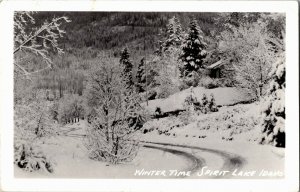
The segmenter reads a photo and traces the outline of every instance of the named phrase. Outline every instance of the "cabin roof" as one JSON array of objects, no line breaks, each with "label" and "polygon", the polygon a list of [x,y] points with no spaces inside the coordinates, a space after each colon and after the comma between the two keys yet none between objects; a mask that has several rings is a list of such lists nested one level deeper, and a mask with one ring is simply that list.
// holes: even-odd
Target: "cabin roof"
[{"label": "cabin roof", "polygon": [[222,59],[208,66],[207,69],[215,69],[225,64],[225,63]]}]

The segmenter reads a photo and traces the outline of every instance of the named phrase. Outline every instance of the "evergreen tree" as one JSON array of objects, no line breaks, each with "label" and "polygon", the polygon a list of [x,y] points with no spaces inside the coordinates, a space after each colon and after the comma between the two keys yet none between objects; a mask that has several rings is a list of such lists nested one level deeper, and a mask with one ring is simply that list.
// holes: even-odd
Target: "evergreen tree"
[{"label": "evergreen tree", "polygon": [[127,89],[131,89],[133,85],[132,71],[133,65],[129,59],[130,55],[127,48],[123,49],[121,56],[120,62],[122,70],[121,75],[125,83]]},{"label": "evergreen tree", "polygon": [[182,48],[182,52],[179,58],[183,63],[183,64],[180,68],[181,77],[186,77],[194,71],[197,71],[198,69],[203,67],[203,61],[207,54],[206,49],[205,51],[206,45],[206,43],[205,43],[202,35],[201,34],[202,32],[199,27],[196,20],[192,20],[189,27],[189,31],[187,36],[186,37],[183,42]]},{"label": "evergreen tree", "polygon": [[138,93],[143,92],[145,91],[144,86],[146,86],[146,82],[145,65],[145,58],[142,58],[138,66],[136,77],[137,82],[136,85],[137,91]]},{"label": "evergreen tree", "polygon": [[271,144],[277,147],[285,147],[285,102],[285,67],[284,56],[282,56],[279,61],[274,64],[271,74],[273,78],[270,85],[269,94],[265,100],[265,104],[262,113],[263,117],[262,126],[262,131],[263,135],[261,139],[260,143],[265,144]]},{"label": "evergreen tree", "polygon": [[215,100],[213,93],[210,95],[211,99],[210,97],[209,107],[209,111],[213,112],[217,112],[218,111]]},{"label": "evergreen tree", "polygon": [[178,47],[182,44],[183,36],[183,31],[180,23],[178,19],[175,16],[170,19],[169,20],[167,27],[167,38],[164,43],[163,47],[163,51],[170,51],[170,48],[174,48]]},{"label": "evergreen tree", "polygon": [[202,104],[201,102],[202,108],[202,113],[206,114],[207,113],[209,109],[208,110],[209,105],[208,107],[209,103],[208,99],[206,95],[207,94],[203,94],[202,99]]}]

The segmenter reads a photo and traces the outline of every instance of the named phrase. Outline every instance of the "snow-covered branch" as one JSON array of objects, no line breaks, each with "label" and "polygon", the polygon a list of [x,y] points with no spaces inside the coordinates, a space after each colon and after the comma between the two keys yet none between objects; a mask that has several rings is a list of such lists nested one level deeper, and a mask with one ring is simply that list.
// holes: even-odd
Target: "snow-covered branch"
[{"label": "snow-covered branch", "polygon": [[[140,99],[137,93],[128,85],[127,77],[122,67],[115,67],[116,63],[110,60],[106,62],[102,63],[102,66],[94,70],[88,81],[87,90],[86,94],[88,107],[94,111],[94,115],[91,119],[89,127],[87,129],[87,134],[86,145],[90,153],[90,157],[94,159],[116,163],[122,161],[129,160],[136,155],[137,143],[133,143],[127,142],[136,136],[136,133],[143,123],[143,111],[139,104]],[[120,77],[121,70],[123,75]]]},{"label": "snow-covered branch", "polygon": [[50,59],[49,52],[51,49],[59,54],[63,53],[63,50],[59,46],[57,40],[62,37],[65,32],[61,27],[62,21],[67,22],[72,22],[68,18],[64,16],[56,18],[53,18],[51,22],[44,21],[44,24],[36,29],[32,26],[36,23],[31,12],[16,12],[14,16],[14,44],[15,48],[13,53],[15,54],[22,50],[26,52],[33,53],[41,57],[45,61],[46,65],[43,69],[39,69],[35,71],[29,71],[16,62],[15,61],[15,65],[24,72],[24,75],[28,76],[30,75],[52,67],[52,60]]},{"label": "snow-covered branch", "polygon": [[219,48],[221,52],[225,53],[232,58],[235,71],[235,78],[239,86],[249,89],[250,93],[254,94],[257,99],[261,97],[265,92],[266,86],[270,79],[268,74],[269,74],[272,64],[278,56],[280,52],[284,50],[283,42],[267,31],[265,24],[251,24],[250,26],[246,26],[232,27],[230,31],[224,31],[221,35],[221,42]]}]

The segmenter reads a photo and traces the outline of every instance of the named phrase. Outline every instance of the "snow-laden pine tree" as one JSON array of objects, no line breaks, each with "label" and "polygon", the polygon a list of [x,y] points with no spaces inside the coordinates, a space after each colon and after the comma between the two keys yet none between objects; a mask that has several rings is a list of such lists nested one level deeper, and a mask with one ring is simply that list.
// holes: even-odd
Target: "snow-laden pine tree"
[{"label": "snow-laden pine tree", "polygon": [[183,37],[183,32],[180,21],[179,21],[177,17],[174,16],[170,19],[169,20],[167,26],[167,36],[165,41],[163,45],[163,52],[173,51],[172,50],[180,47],[182,43]]},{"label": "snow-laden pine tree", "polygon": [[178,91],[178,87],[180,83],[179,74],[179,65],[180,63],[178,59],[181,51],[181,47],[184,36],[184,34],[179,20],[175,16],[169,19],[168,23],[166,27],[166,33],[164,38],[160,44],[160,51],[158,63],[159,68],[157,69],[158,76],[155,77],[155,82],[159,85],[157,89],[157,98],[165,98],[174,93]]},{"label": "snow-laden pine tree", "polygon": [[122,71],[121,75],[123,79],[125,82],[126,88],[131,89],[134,83],[133,82],[132,73],[133,65],[129,58],[130,58],[130,56],[129,52],[127,48],[124,48],[122,52],[121,51],[121,55],[120,62]]},{"label": "snow-laden pine tree", "polygon": [[138,93],[146,91],[145,90],[146,82],[145,65],[145,58],[142,58],[138,66],[138,67],[136,75],[136,88]]},{"label": "snow-laden pine tree", "polygon": [[261,139],[260,143],[265,144],[271,144],[277,147],[285,147],[285,89],[286,85],[285,76],[286,75],[285,66],[284,54],[283,53],[278,61],[274,63],[273,68],[270,74],[272,78],[270,85],[269,92],[268,90],[268,95],[265,99],[264,104],[262,111],[262,131],[263,135]]},{"label": "snow-laden pine tree", "polygon": [[189,26],[189,30],[187,35],[183,41],[182,50],[182,51],[179,58],[182,62],[182,64],[180,67],[180,72],[181,77],[185,77],[189,75],[194,71],[197,71],[198,69],[203,67],[203,61],[207,54],[206,50],[205,50],[207,46],[202,35],[202,32],[198,25],[196,20],[192,20]]},{"label": "snow-laden pine tree", "polygon": [[140,97],[133,91],[129,91],[124,80],[120,76],[121,71],[118,65],[114,65],[113,61],[109,61],[93,71],[88,78],[87,91],[86,90],[87,106],[92,108],[95,114],[90,120],[90,123],[87,128],[86,146],[89,152],[89,157],[93,159],[115,163],[123,162],[132,160],[138,152],[138,143],[136,133],[139,128],[143,125],[143,114],[142,109],[140,106]]}]

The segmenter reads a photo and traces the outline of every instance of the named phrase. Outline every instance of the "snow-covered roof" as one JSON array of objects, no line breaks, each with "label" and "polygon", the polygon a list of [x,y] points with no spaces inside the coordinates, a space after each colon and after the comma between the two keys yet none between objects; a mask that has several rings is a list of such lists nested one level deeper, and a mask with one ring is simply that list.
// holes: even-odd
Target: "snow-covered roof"
[{"label": "snow-covered roof", "polygon": [[224,64],[226,63],[221,59],[222,60],[217,61],[216,63],[212,64],[211,65],[206,68],[208,69],[214,69],[223,65]]}]

